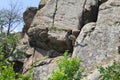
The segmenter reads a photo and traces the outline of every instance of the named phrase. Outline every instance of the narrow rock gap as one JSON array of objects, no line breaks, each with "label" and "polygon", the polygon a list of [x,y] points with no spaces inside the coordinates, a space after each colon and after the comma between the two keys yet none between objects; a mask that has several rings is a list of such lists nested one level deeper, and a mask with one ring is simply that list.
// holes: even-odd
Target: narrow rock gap
[{"label": "narrow rock gap", "polygon": [[84,5],[83,3],[83,8],[82,13],[79,18],[79,22],[78,29],[81,30],[84,25],[84,11],[87,0],[85,0]]},{"label": "narrow rock gap", "polygon": [[[85,7],[87,4],[87,0],[85,0],[84,5],[83,3],[83,8],[82,13],[79,18],[79,21],[78,28],[81,32],[81,30],[85,24],[86,25],[88,23],[92,22],[96,22],[98,18],[99,8],[99,6],[109,0],[97,0],[95,5],[90,5],[90,10],[85,9]],[[77,34],[79,35],[80,32]],[[76,39],[78,37],[77,35]],[[88,15],[89,13],[89,17]]]},{"label": "narrow rock gap", "polygon": [[78,29],[81,30],[85,24],[92,22],[96,22],[98,17],[99,7],[102,3],[106,2],[107,0],[102,1],[104,0],[97,0],[95,5],[90,5],[90,10],[85,9],[86,3],[87,5],[87,0],[85,0],[84,4],[83,5],[83,9],[82,13],[79,18],[79,22]]},{"label": "narrow rock gap", "polygon": [[[84,4],[83,5],[83,9],[82,13],[79,18],[79,23],[78,28],[81,32],[81,30],[85,24],[86,25],[88,23],[92,22],[96,22],[98,18],[99,8],[99,6],[109,0],[98,0],[96,1],[96,5],[90,5],[90,10],[85,9],[86,3],[87,5],[87,0],[85,0]],[[89,13],[89,17],[88,15]]]},{"label": "narrow rock gap", "polygon": [[54,26],[55,18],[56,12],[57,12],[58,0],[56,0],[55,11],[53,14],[53,19],[52,26]]}]

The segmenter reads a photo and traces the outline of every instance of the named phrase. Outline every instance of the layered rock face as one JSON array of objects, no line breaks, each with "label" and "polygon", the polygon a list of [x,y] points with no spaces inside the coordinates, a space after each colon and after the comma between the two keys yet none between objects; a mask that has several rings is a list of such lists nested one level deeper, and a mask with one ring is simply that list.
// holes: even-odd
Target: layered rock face
[{"label": "layered rock face", "polygon": [[[66,50],[68,50],[72,53],[73,51],[72,57],[75,57],[82,58],[82,63],[85,68],[86,68],[85,71],[84,76],[88,76],[88,79],[93,80],[99,80],[100,75],[98,71],[96,71],[96,66],[103,65],[111,64],[114,60],[120,60],[119,58],[120,54],[120,1],[118,0],[42,0],[39,5],[39,7],[36,12],[35,8],[36,13],[32,15],[34,17],[31,17],[30,22],[27,18],[25,21],[25,25],[28,25],[27,30],[25,30],[28,36],[29,44],[30,46],[35,48],[38,52],[36,53],[40,53],[40,56],[45,57],[45,56],[52,57],[52,58],[57,56],[61,54],[58,53],[62,53]],[[47,77],[49,77],[52,70],[56,69],[56,65],[51,62],[53,62],[58,58],[54,58],[56,59],[45,61],[49,63],[43,65],[37,66],[35,66],[34,71],[34,75],[36,79],[37,80],[47,80]],[[38,50],[36,49],[43,49],[43,51],[42,52]],[[34,53],[34,51],[31,52]],[[44,58],[39,59],[40,60]]]},{"label": "layered rock face", "polygon": [[[89,23],[84,26],[79,35],[76,41],[76,43],[74,47],[73,56],[73,57],[76,56],[79,58],[82,58],[83,62],[83,65],[87,68],[86,71],[88,74],[92,72],[91,71],[95,69],[96,67],[97,66],[111,64],[111,62],[113,62],[117,60],[120,60],[119,57],[120,59],[119,45],[120,47],[120,1],[118,0],[110,0],[105,3],[104,3],[100,6],[99,11],[98,18],[96,23]],[[99,80],[98,77],[98,75],[95,79],[93,76],[89,78],[91,79],[89,80]]]},{"label": "layered rock face", "polygon": [[[32,47],[36,47],[41,48],[46,50],[50,50],[53,49],[59,52],[64,52],[65,50],[69,50],[70,52],[74,51],[72,50],[74,43],[73,45],[73,40],[69,39],[70,34],[71,35],[74,35],[75,37],[75,39],[78,35],[83,26],[87,23],[91,22],[95,22],[97,20],[97,16],[99,5],[99,1],[97,0],[68,0],[44,0],[40,3],[39,8],[39,9],[36,14],[32,22],[31,26],[28,31],[29,41]],[[69,33],[71,29],[71,31],[73,32]],[[43,32],[45,31],[46,33]],[[47,28],[47,32],[46,30]],[[75,32],[75,35],[74,34]]]}]

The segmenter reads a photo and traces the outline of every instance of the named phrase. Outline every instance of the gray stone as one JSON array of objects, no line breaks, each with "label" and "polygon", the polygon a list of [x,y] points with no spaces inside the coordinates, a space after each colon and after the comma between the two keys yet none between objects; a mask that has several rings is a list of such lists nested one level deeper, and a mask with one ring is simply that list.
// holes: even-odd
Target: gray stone
[{"label": "gray stone", "polygon": [[[30,28],[28,32],[30,46],[40,48],[47,50],[49,50],[53,49],[59,52],[64,52],[66,50],[70,50],[71,46],[69,46],[69,43],[67,40],[65,35],[67,34],[65,31],[61,32],[59,31],[55,33],[50,31],[48,34],[48,30],[49,32],[48,28],[43,28],[43,29],[39,27],[32,27],[34,28]],[[68,43],[67,45],[67,41]]]},{"label": "gray stone", "polygon": [[[51,75],[54,70],[58,69],[57,64],[56,66],[57,61],[61,59],[62,58],[64,57],[61,56],[57,57],[53,59],[52,58],[52,62],[51,60],[49,64],[47,64],[40,66],[34,67],[33,77],[37,80],[47,80]],[[49,63],[49,60],[48,61]]]},{"label": "gray stone", "polygon": [[76,56],[79,58],[82,58],[83,62],[82,64],[87,68],[86,70],[86,74],[89,74],[92,70],[96,69],[96,66],[101,65],[107,64],[113,60],[119,59],[120,53],[119,55],[120,38],[120,6],[120,1],[118,0],[110,0],[101,5],[99,10],[98,19],[96,23],[88,23],[88,24],[84,26],[79,35],[76,41],[76,43],[74,47],[73,55],[72,55],[73,57]]},{"label": "gray stone", "polygon": [[[32,24],[33,25],[39,26],[38,25],[41,27],[52,27],[54,23],[55,28],[56,27],[64,28],[68,28],[77,29],[78,28],[79,20],[79,16],[82,12],[82,8],[84,1],[74,0],[75,1],[71,0],[67,1],[69,0],[51,0],[49,1],[48,1],[46,5],[41,9],[38,11],[37,10],[37,15],[36,15]],[[76,8],[76,9],[74,8],[75,6]]]},{"label": "gray stone", "polygon": [[[93,80],[98,80],[100,75],[98,71],[96,71],[96,66],[104,65],[109,64],[113,60],[120,60],[120,31],[120,1],[118,0],[41,0],[44,2],[40,2],[39,7],[39,9],[35,15],[34,18],[31,19],[30,23],[24,22],[31,25],[29,25],[29,30],[27,31],[29,39],[29,43],[31,47],[44,49],[43,52],[39,52],[37,49],[36,52],[41,53],[35,55],[36,59],[34,61],[40,60],[45,58],[45,56],[52,57],[52,58],[57,56],[61,54],[58,53],[62,53],[66,50],[70,50],[72,53],[73,45],[74,47],[73,53],[72,57],[78,56],[76,57],[81,58],[82,58],[82,63],[85,68],[85,73],[84,73],[87,78]],[[46,63],[46,61],[42,63],[42,65],[35,67],[34,68],[34,77],[38,80],[45,80],[50,76],[50,72],[51,72],[57,68],[56,63],[52,63],[55,61],[53,60],[51,61]],[[29,62],[27,66],[29,68],[32,64],[30,59],[28,59]],[[29,50],[33,52],[35,52],[33,50]],[[40,55],[39,57],[37,56]],[[27,65],[27,60],[26,63]]]},{"label": "gray stone", "polygon": [[39,4],[38,9],[40,9],[44,7],[48,1],[49,0],[41,0]]},{"label": "gray stone", "polygon": [[47,65],[40,66],[35,68],[34,71],[33,76],[35,79],[36,80],[47,80],[50,76],[51,72],[55,69],[56,66],[51,64],[47,64]]},{"label": "gray stone", "polygon": [[74,30],[76,30],[81,29],[83,25],[89,22],[93,22],[96,21],[97,14],[99,6],[99,4],[98,0],[42,0],[40,3],[46,4],[42,9],[38,10],[36,15],[33,21],[32,26],[49,27],[56,26],[54,27],[66,28],[70,28]]},{"label": "gray stone", "polygon": [[96,22],[97,20],[98,12],[99,8],[99,4],[100,4],[99,0],[86,0],[85,5],[83,11],[83,18],[82,16],[83,20],[82,18],[83,22],[82,20],[83,24],[84,25],[90,22]]},{"label": "gray stone", "polygon": [[35,15],[37,11],[37,8],[35,7],[29,7],[29,9],[28,7],[24,13],[23,12],[23,16],[24,24],[25,22],[22,32],[24,36],[25,32],[26,34],[28,30],[29,29]]},{"label": "gray stone", "polygon": [[[71,33],[72,36],[72,34],[76,37],[77,37],[79,33],[79,29],[81,29],[83,25],[89,22],[93,22],[96,21],[97,17],[98,10],[99,4],[98,0],[86,0],[88,1],[80,0],[49,0],[45,3],[44,7],[37,11],[37,12],[31,25],[31,27],[28,32],[29,40],[29,42],[32,47],[35,46],[39,48],[45,49],[47,50],[51,50],[51,49],[55,50],[59,52],[64,52],[66,50],[70,50],[72,53],[72,49],[75,41],[73,41],[69,39],[65,36],[67,35],[66,32],[68,31],[63,31],[70,28],[72,31],[73,29],[73,33]],[[43,30],[43,28],[48,28],[48,32],[46,33],[42,32],[41,29]],[[76,29],[76,33],[75,31]],[[43,1],[44,3],[44,0]]]}]

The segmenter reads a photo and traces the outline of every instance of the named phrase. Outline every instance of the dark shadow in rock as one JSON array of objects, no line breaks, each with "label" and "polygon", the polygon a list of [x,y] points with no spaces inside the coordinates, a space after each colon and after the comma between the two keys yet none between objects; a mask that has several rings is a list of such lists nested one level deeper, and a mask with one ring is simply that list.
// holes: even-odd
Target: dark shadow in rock
[{"label": "dark shadow in rock", "polygon": [[17,61],[14,61],[13,69],[15,72],[22,73],[23,63],[24,62],[19,61],[15,60]]},{"label": "dark shadow in rock", "polygon": [[[93,0],[90,2],[89,0],[88,1],[87,0],[85,0],[84,5],[83,5],[83,11],[82,11],[82,14],[79,16],[79,25],[78,25],[78,28],[80,31],[84,25],[91,22],[96,22],[98,17],[99,7],[102,3],[106,2],[107,0],[97,0],[95,1],[95,0]],[[95,4],[94,3],[92,3],[92,1],[95,2]],[[91,3],[91,5],[89,3]],[[88,7],[86,8],[86,7]],[[89,8],[87,9],[87,8]]]}]

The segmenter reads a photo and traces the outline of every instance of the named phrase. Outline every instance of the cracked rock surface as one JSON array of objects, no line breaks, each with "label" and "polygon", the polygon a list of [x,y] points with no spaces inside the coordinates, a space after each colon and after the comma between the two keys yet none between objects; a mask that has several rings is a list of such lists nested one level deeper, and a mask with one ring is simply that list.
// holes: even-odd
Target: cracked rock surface
[{"label": "cracked rock surface", "polygon": [[52,61],[50,62],[44,62],[34,68],[34,75],[36,79],[37,80],[46,80],[50,75],[51,71],[56,69],[56,63],[54,63],[54,60],[56,61],[56,57],[61,55],[59,53],[63,54],[64,50],[69,50],[73,53],[72,57],[78,56],[76,57],[81,58],[82,58],[82,65],[86,68],[85,71],[84,75],[88,77],[89,79],[94,80],[99,80],[99,74],[97,70],[96,72],[96,66],[102,65],[106,65],[110,63],[114,60],[120,60],[120,8],[120,0],[41,0],[44,2],[41,2],[37,11],[31,23],[29,23],[25,24],[30,26],[27,32],[29,42],[29,46],[44,50],[44,52],[42,52],[38,51],[38,55],[40,52],[40,57],[36,58],[37,59],[42,59],[41,56],[45,57],[46,56],[47,56],[54,59]]},{"label": "cracked rock surface", "polygon": [[[74,30],[78,30],[77,34],[79,34],[79,30],[82,29],[83,25],[84,25],[90,22],[95,22],[97,18],[97,15],[99,6],[99,2],[96,0],[48,0],[43,7],[39,10],[37,12],[35,16],[31,25],[30,29],[28,30],[29,42],[31,45],[33,42],[37,42],[31,47],[37,46],[36,47],[48,50],[53,49],[59,52],[64,52],[66,50],[70,50],[71,53],[73,49],[72,49],[74,44],[72,44],[73,41],[67,39],[66,34],[67,36],[67,29],[70,29],[74,31]],[[48,28],[48,30],[47,34],[43,35],[39,35],[42,34],[44,33],[42,32],[40,32],[44,29],[42,28]],[[43,36],[45,40],[47,39],[47,41],[46,41],[41,40],[43,39]],[[73,34],[76,38],[77,36],[73,33]],[[94,15],[94,19],[93,17]],[[72,35],[72,33],[70,34]],[[39,36],[36,36],[37,35]]]},{"label": "cracked rock surface", "polygon": [[[101,5],[99,10],[98,19],[96,23],[89,23],[84,26],[79,35],[76,41],[76,43],[74,47],[73,56],[73,57],[76,56],[79,58],[82,58],[83,62],[83,65],[87,68],[86,71],[87,74],[91,73],[92,70],[96,69],[96,64],[97,66],[101,65],[105,65],[108,64],[114,60],[119,60],[120,56],[119,52],[120,40],[120,8],[120,1],[118,0],[110,0]],[[92,31],[92,29],[94,26],[95,28]],[[93,78],[92,80],[94,80]],[[96,80],[98,80],[97,78]]]}]

